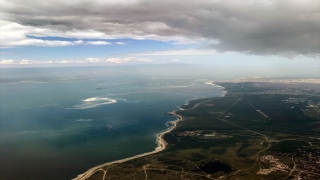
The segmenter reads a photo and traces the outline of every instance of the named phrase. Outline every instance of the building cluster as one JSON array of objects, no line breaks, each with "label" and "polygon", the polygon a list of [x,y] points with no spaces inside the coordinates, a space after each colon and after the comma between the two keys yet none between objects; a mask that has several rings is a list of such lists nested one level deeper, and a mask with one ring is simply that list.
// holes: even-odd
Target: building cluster
[{"label": "building cluster", "polygon": [[316,174],[312,174],[300,171],[295,171],[293,172],[292,172],[291,176],[294,177],[295,180],[319,180],[320,178],[320,176]]},{"label": "building cluster", "polygon": [[306,160],[297,160],[296,163],[298,168],[301,169],[311,172],[315,173],[320,174],[320,156],[313,157],[310,153],[308,157]]},{"label": "building cluster", "polygon": [[307,100],[304,98],[289,98],[281,101],[292,103],[303,103]]},{"label": "building cluster", "polygon": [[257,77],[253,78],[245,78],[228,81],[225,82],[233,82],[237,83],[246,82],[266,82],[273,83],[288,84],[303,83],[316,84],[320,84],[320,78],[264,78]]},{"label": "building cluster", "polygon": [[284,164],[278,161],[280,160],[273,157],[275,156],[269,155],[265,155],[260,158],[260,161],[265,164],[269,164],[269,168],[265,169],[261,169],[256,173],[258,174],[262,174],[267,175],[272,172],[275,171],[281,171],[286,173],[290,172],[290,167],[289,169],[288,165]]},{"label": "building cluster", "polygon": [[276,152],[270,152],[271,155],[275,156],[290,157],[294,157],[298,155],[298,153],[294,152],[288,153],[280,152],[274,151]]},{"label": "building cluster", "polygon": [[199,135],[201,131],[183,131],[185,132],[181,132],[176,135],[179,136],[181,137],[184,136],[198,136]]},{"label": "building cluster", "polygon": [[235,80],[224,81],[220,83],[252,83],[253,87],[259,89],[256,91],[250,93],[257,94],[276,94],[297,95],[319,95],[320,93],[320,78],[307,78],[303,79],[287,78],[288,79],[282,78],[244,78]]},{"label": "building cluster", "polygon": [[[295,160],[296,168],[292,173],[291,176],[295,177],[295,179],[302,180],[307,180],[320,179],[320,153],[318,152],[308,152],[307,150],[303,149],[298,149],[299,152],[286,153],[278,152],[272,152],[271,155],[265,156],[262,156],[260,160],[262,161],[260,162],[271,162],[275,160],[273,156],[272,155],[277,156],[287,157],[304,156],[307,158],[303,160]],[[264,174],[266,175],[277,169],[277,167],[272,166],[272,162],[269,169],[262,169],[257,173],[260,174]],[[284,166],[282,166],[283,170]]]}]

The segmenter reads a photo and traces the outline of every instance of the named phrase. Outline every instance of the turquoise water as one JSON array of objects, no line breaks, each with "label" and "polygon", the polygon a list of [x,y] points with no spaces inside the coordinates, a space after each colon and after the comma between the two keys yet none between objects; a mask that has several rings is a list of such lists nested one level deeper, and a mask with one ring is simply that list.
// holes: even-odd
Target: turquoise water
[{"label": "turquoise water", "polygon": [[[70,179],[96,165],[110,161],[119,159],[154,150],[156,146],[155,139],[156,134],[166,129],[166,122],[176,119],[165,113],[176,109],[189,99],[219,96],[223,95],[222,91],[216,87],[205,83],[215,78],[208,79],[182,71],[180,67],[174,68],[165,66],[157,67],[148,67],[132,66],[134,67],[75,68],[1,69],[0,94],[0,151],[1,155],[0,160],[1,168],[0,179],[10,179],[57,180]],[[175,70],[180,70],[176,75]]]}]

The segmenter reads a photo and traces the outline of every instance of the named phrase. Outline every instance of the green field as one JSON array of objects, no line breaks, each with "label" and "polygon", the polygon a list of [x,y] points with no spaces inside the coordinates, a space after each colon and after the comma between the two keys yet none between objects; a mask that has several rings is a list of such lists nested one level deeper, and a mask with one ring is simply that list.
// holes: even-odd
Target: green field
[{"label": "green field", "polygon": [[[119,164],[113,164],[94,174],[90,179],[94,180],[109,179],[188,179],[236,179],[240,180],[255,179],[292,179],[298,171],[294,164],[299,167],[299,160],[305,160],[311,163],[310,156],[320,159],[319,146],[319,139],[320,120],[310,108],[305,114],[306,106],[311,102],[320,102],[320,97],[314,96],[275,94],[259,94],[262,90],[254,87],[249,83],[234,84],[230,83],[219,83],[229,91],[225,97],[192,100],[186,105],[182,106],[183,110],[176,112],[183,117],[183,121],[172,131],[163,137],[169,145],[167,149],[162,152]],[[284,169],[277,169],[267,174],[256,173],[261,169],[272,169],[278,162]],[[302,172],[320,179],[320,173],[307,170]],[[261,160],[268,155],[276,159],[270,162]],[[189,132],[194,132],[189,135],[183,135]]]}]

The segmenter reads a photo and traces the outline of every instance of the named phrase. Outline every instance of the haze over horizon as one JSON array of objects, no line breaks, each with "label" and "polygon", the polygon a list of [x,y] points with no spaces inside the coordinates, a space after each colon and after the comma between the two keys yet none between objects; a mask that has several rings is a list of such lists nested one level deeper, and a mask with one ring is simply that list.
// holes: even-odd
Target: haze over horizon
[{"label": "haze over horizon", "polygon": [[209,64],[219,67],[241,68],[245,70],[264,69],[272,73],[274,68],[285,73],[296,71],[303,71],[305,76],[319,76],[320,63],[319,59],[320,51],[320,0],[278,1],[274,0],[254,1],[250,0],[240,1],[223,0],[197,1],[156,1],[134,0],[108,1],[98,0],[93,2],[88,0],[72,1],[43,1],[35,0],[31,2],[19,0],[1,0],[0,34],[1,42],[0,67],[45,67],[68,66],[104,66],[126,64],[169,64],[173,63],[190,64]]},{"label": "haze over horizon", "polygon": [[141,179],[293,179],[320,179],[320,135],[320,0],[68,0],[0,0],[0,179],[62,180]]}]

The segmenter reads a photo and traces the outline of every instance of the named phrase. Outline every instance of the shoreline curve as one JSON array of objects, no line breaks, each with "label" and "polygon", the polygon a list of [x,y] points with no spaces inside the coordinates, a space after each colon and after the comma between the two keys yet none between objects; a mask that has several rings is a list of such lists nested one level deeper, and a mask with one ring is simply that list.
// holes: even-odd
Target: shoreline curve
[{"label": "shoreline curve", "polygon": [[130,157],[122,159],[109,162],[93,167],[88,170],[84,173],[83,174],[79,174],[77,177],[72,179],[73,180],[85,180],[90,177],[95,173],[99,171],[102,167],[118,163],[122,163],[127,161],[142,157],[157,153],[162,151],[167,148],[168,143],[164,140],[163,136],[168,133],[175,129],[179,122],[183,120],[183,117],[175,113],[179,110],[175,110],[167,113],[174,116],[178,119],[168,122],[172,124],[169,128],[162,132],[158,134],[157,133],[156,139],[158,146],[153,151],[140,154]]},{"label": "shoreline curve", "polygon": [[[179,106],[178,109],[167,113],[176,117],[178,119],[168,122],[172,124],[169,128],[162,132],[158,134],[157,133],[156,139],[158,146],[152,151],[140,154],[126,158],[109,162],[99,165],[96,166],[89,169],[85,172],[81,174],[79,174],[76,178],[70,179],[73,180],[85,180],[90,177],[95,173],[98,171],[100,171],[102,167],[118,163],[122,163],[127,161],[146,156],[157,153],[162,151],[166,148],[168,144],[163,138],[164,135],[170,132],[175,129],[180,121],[183,121],[183,117],[180,115],[176,114],[178,110],[179,111],[188,110],[196,108],[202,102],[195,104],[194,107],[188,109],[184,109]],[[221,89],[223,93],[220,97],[224,97],[227,93],[227,92],[223,86],[217,85],[212,82],[210,84]],[[190,99],[186,101],[185,105],[189,104],[189,101],[193,100],[198,98],[193,98],[195,99]]]}]

